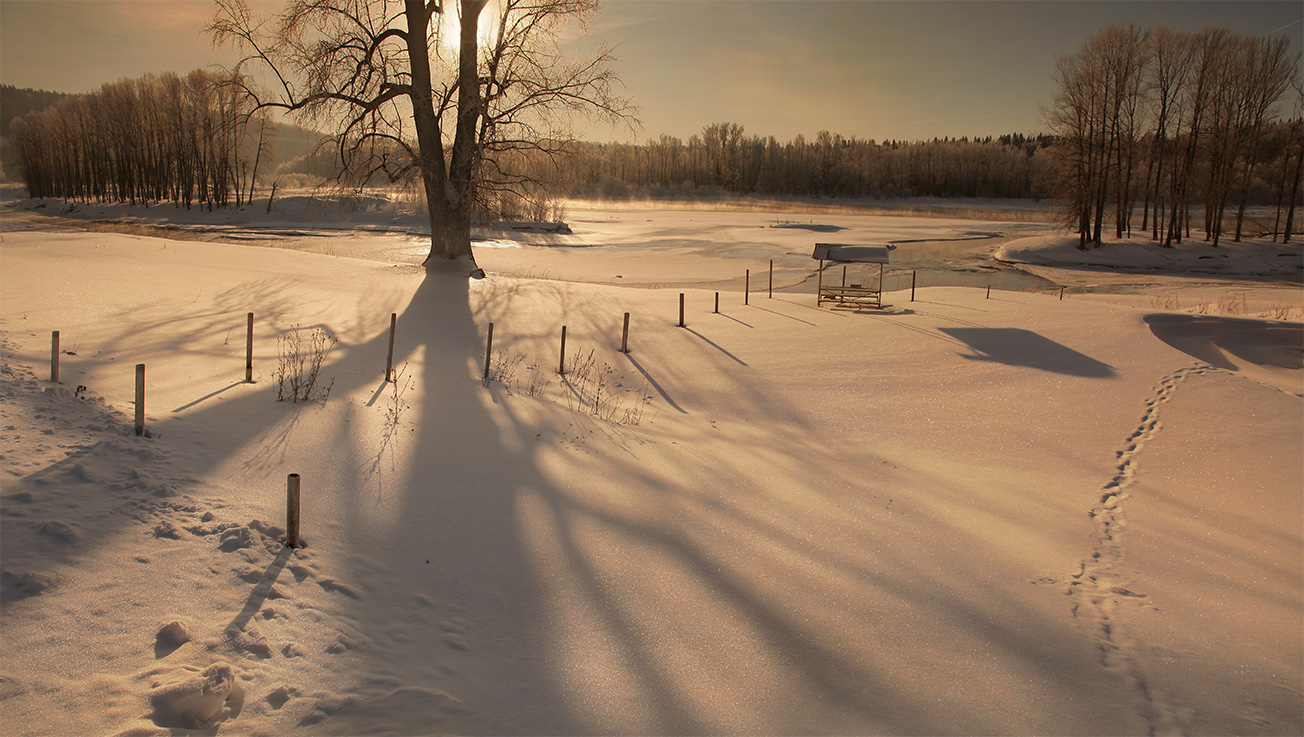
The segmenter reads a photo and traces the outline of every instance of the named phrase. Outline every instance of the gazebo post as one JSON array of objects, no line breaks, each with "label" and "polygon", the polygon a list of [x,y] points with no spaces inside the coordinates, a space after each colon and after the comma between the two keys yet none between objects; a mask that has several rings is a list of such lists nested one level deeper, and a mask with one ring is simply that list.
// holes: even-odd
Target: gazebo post
[{"label": "gazebo post", "polygon": [[822,294],[822,276],[824,265],[824,259],[819,259],[819,266],[817,274],[817,308],[819,307]]}]

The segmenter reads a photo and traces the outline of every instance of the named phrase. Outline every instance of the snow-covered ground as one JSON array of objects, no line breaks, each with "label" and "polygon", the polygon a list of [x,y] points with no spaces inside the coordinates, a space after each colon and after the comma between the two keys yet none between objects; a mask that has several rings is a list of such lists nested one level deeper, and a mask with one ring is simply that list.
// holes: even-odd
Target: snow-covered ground
[{"label": "snow-covered ground", "polygon": [[[7,216],[0,251],[0,475],[0,723],[5,734],[541,734],[626,733],[853,734],[1297,734],[1304,730],[1304,328],[1299,278],[1243,266],[1262,254],[1228,249],[1237,277],[1083,269],[1073,247],[1049,258],[1046,226],[846,215],[795,216],[626,210],[573,214],[573,236],[497,233],[476,253],[489,278],[419,269],[419,244],[407,234],[330,233],[337,254],[116,233],[21,230],[27,220]],[[1006,257],[1040,251],[1038,274],[1127,284],[1113,290],[1019,291],[904,285],[880,312],[816,309],[808,285],[812,243],[902,240],[897,256],[956,247],[967,264],[1004,245]],[[321,369],[326,401],[277,403],[278,340],[294,328],[327,330],[338,340]],[[304,547],[284,548],[286,475],[302,475]],[[145,363],[147,438],[133,433],[135,364]],[[777,293],[742,295],[740,269],[762,275],[775,257]],[[244,383],[246,313],[255,313],[254,383]],[[481,383],[488,324],[494,323],[495,381]],[[49,382],[50,331],[61,331],[60,384]],[[397,315],[394,382],[384,381],[391,312]],[[407,238],[409,257],[385,257],[389,238]],[[570,374],[556,376],[563,325]],[[623,313],[629,312],[629,354],[619,353]],[[1001,234],[981,241],[942,241],[981,231]]]}]

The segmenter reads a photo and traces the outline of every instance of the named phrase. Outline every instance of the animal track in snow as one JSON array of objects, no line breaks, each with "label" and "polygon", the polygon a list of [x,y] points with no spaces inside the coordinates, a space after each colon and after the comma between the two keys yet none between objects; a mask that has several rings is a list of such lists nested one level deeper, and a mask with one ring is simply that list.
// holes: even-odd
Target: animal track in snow
[{"label": "animal track in snow", "polygon": [[1163,427],[1159,411],[1180,385],[1192,376],[1218,372],[1216,368],[1204,364],[1181,369],[1163,378],[1155,388],[1155,395],[1144,402],[1144,413],[1137,428],[1123,443],[1113,477],[1102,486],[1098,504],[1088,512],[1095,529],[1095,540],[1091,553],[1072,576],[1066,593],[1072,599],[1072,617],[1094,626],[1100,659],[1103,666],[1119,674],[1139,692],[1144,706],[1143,714],[1151,734],[1183,732],[1177,712],[1154,693],[1130,642],[1118,630],[1120,606],[1125,599],[1146,599],[1146,594],[1131,590],[1120,567],[1126,553],[1121,534],[1127,524],[1127,503],[1134,482],[1138,457]]}]

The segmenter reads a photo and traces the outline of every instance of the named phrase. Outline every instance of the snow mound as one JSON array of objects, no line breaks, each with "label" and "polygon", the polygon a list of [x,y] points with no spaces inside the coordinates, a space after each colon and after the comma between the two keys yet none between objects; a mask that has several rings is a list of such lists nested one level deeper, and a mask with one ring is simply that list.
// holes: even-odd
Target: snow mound
[{"label": "snow mound", "polygon": [[36,596],[41,594],[59,582],[59,578],[56,574],[40,571],[32,571],[14,572],[4,568],[0,573],[0,598],[6,601],[14,601],[31,596]]},{"label": "snow mound", "polygon": [[187,729],[207,729],[238,714],[243,698],[243,692],[237,684],[235,674],[230,665],[223,663],[215,663],[198,673],[154,688],[150,693],[149,698],[153,711],[150,716],[156,725],[163,727]]},{"label": "snow mound", "polygon": [[1188,241],[1167,249],[1147,239],[1107,240],[1099,247],[1078,248],[1078,236],[1050,235],[1013,240],[998,248],[993,257],[1000,262],[1070,268],[1079,267],[1179,273],[1192,273],[1234,276],[1268,276],[1301,278],[1304,274],[1304,251],[1297,246],[1258,241],[1224,242],[1217,247],[1200,241]]},{"label": "snow mound", "polygon": [[155,658],[165,657],[192,639],[189,626],[182,620],[173,620],[160,628],[156,635],[155,652]]}]

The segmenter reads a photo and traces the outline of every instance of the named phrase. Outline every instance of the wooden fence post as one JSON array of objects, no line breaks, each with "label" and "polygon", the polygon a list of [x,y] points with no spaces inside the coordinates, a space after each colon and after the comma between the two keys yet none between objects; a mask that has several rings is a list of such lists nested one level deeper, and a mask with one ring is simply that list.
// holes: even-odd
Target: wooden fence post
[{"label": "wooden fence post", "polygon": [[487,332],[487,340],[484,364],[484,368],[483,379],[488,380],[490,372],[494,323],[489,322]]},{"label": "wooden fence post", "polygon": [[990,299],[991,285],[987,285],[985,300],[986,299]]},{"label": "wooden fence post", "polygon": [[685,320],[685,293],[679,293],[679,320],[678,327],[686,327]]},{"label": "wooden fence post", "polygon": [[59,365],[60,343],[60,331],[52,331],[51,356],[51,376],[50,381],[54,383],[59,383]]},{"label": "wooden fence post", "polygon": [[286,547],[295,548],[299,547],[300,515],[300,474],[292,473],[287,476],[287,520]]},{"label": "wooden fence post", "polygon": [[749,295],[750,287],[749,289],[750,279],[750,270],[748,269],[745,274],[745,305],[749,304]]},{"label": "wooden fence post", "polygon": [[1062,285],[1060,290],[1059,297],[1059,301],[1063,300],[1064,293],[1064,289],[1065,289]]},{"label": "wooden fence post", "polygon": [[917,271],[912,271],[911,296],[910,300],[911,302],[915,301],[915,291]]},{"label": "wooden fence post", "polygon": [[772,258],[769,262],[769,273],[768,298],[772,299],[773,285],[773,261]]},{"label": "wooden fence post", "polygon": [[630,313],[624,313],[623,328],[621,346],[621,352],[627,354],[629,353],[628,344]]},{"label": "wooden fence post", "polygon": [[564,364],[567,327],[563,325],[561,330],[560,357],[558,373],[563,375],[565,372]]},{"label": "wooden fence post", "polygon": [[145,426],[145,364],[136,364],[136,371],[135,400],[135,436],[144,436]]},{"label": "wooden fence post", "polygon": [[254,328],[254,313],[250,311],[247,315],[246,356],[246,377],[245,381],[248,383],[253,383],[252,374],[253,336]]},{"label": "wooden fence post", "polygon": [[391,313],[391,322],[389,334],[386,373],[386,383],[392,380],[393,357],[396,328],[396,313]]},{"label": "wooden fence post", "polygon": [[715,292],[714,313],[719,314],[719,292]]}]

